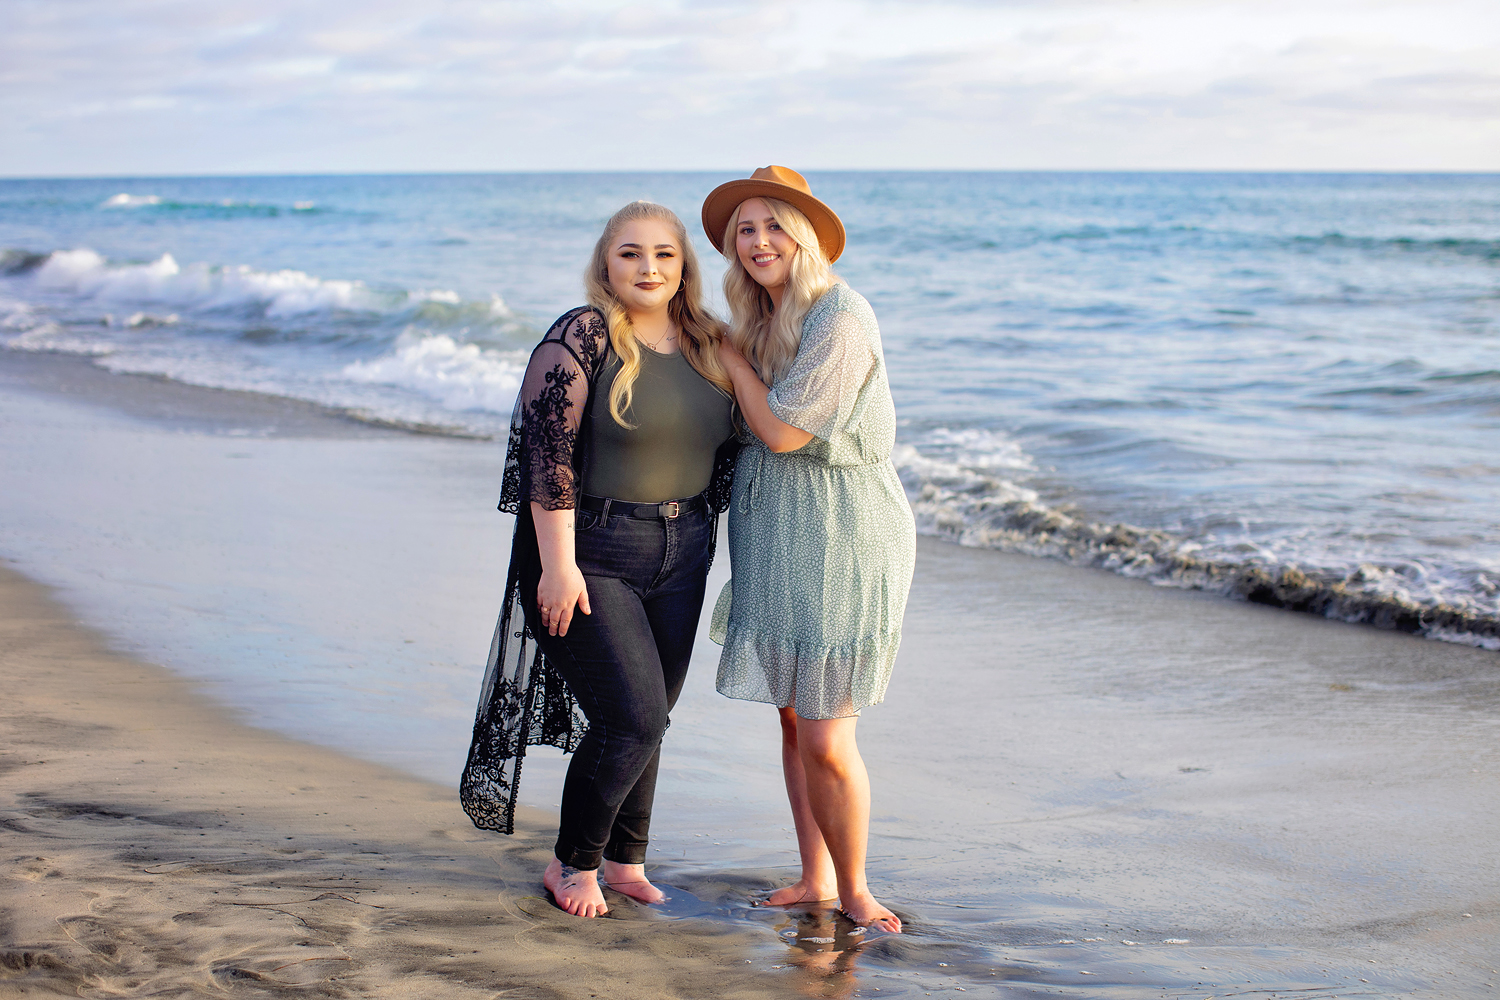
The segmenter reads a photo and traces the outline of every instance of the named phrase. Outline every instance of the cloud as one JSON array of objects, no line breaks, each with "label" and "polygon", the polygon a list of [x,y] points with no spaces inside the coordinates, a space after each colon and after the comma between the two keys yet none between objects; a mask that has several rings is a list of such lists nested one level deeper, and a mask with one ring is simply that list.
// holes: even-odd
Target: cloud
[{"label": "cloud", "polygon": [[7,123],[0,174],[280,171],[747,168],[774,159],[813,168],[1272,168],[1497,169],[1500,162],[1500,13],[1491,0],[1261,0],[1255,4],[1210,0],[995,2],[876,0],[587,2],[272,0],[75,0],[0,6],[0,114]]}]

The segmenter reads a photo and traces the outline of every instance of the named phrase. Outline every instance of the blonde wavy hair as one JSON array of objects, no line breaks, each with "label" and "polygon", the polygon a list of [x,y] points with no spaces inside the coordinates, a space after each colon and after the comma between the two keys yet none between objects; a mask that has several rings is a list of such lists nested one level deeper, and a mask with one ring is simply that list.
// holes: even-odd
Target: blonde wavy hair
[{"label": "blonde wavy hair", "polygon": [[731,313],[729,342],[752,364],[764,382],[769,384],[789,367],[800,346],[802,323],[814,303],[839,281],[819,243],[814,226],[801,211],[785,201],[762,197],[773,218],[798,245],[779,310],[774,308],[769,292],[747,272],[737,253],[737,229],[740,210],[737,206],[724,233],[722,246],[729,266],[722,282]]},{"label": "blonde wavy hair", "polygon": [[637,200],[621,208],[606,223],[584,275],[585,298],[606,317],[611,345],[621,363],[609,395],[609,412],[620,427],[633,428],[624,415],[632,403],[634,384],[641,370],[641,349],[628,314],[609,285],[608,268],[610,251],[621,228],[640,219],[660,221],[672,229],[682,260],[681,284],[668,305],[668,314],[679,330],[679,349],[691,367],[732,399],[733,386],[718,356],[718,346],[727,328],[704,304],[702,271],[682,221],[669,208],[650,202]]}]

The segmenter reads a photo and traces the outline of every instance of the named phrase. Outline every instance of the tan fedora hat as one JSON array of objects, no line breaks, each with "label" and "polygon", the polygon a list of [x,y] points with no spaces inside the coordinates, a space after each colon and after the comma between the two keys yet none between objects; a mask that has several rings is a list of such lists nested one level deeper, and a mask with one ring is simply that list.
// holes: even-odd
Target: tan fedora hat
[{"label": "tan fedora hat", "polygon": [[800,210],[812,224],[821,247],[830,263],[841,255],[846,239],[845,229],[839,217],[826,205],[811,194],[808,183],[800,174],[786,167],[773,165],[754,170],[750,178],[725,182],[709,193],[702,206],[702,219],[707,236],[716,249],[724,253],[723,238],[732,215],[744,201],[759,197],[771,198],[787,202]]}]

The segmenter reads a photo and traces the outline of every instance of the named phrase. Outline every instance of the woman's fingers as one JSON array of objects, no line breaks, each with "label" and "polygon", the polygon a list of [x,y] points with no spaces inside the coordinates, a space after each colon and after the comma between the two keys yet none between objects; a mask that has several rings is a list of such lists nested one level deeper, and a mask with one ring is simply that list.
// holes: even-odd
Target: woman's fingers
[{"label": "woman's fingers", "polygon": [[552,634],[562,636],[566,635],[576,609],[576,611],[586,615],[591,614],[586,585],[580,583],[580,588],[575,598],[567,602],[558,611],[559,622],[558,627]]},{"label": "woman's fingers", "polygon": [[566,636],[576,606],[578,611],[584,614],[591,614],[586,585],[580,574],[578,578],[578,591],[569,597],[558,594],[544,571],[542,583],[538,587],[537,603],[541,616],[541,622],[551,636]]},{"label": "woman's fingers", "polygon": [[736,367],[748,367],[748,363],[740,352],[726,339],[721,340],[719,349],[721,362],[731,374]]}]

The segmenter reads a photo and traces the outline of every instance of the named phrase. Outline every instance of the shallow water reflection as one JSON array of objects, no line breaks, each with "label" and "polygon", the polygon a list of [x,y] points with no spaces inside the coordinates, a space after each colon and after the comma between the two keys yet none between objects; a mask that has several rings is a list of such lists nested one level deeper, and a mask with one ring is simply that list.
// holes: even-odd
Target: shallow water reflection
[{"label": "shallow water reflection", "polygon": [[862,945],[881,933],[858,925],[833,907],[788,912],[785,919],[775,927],[778,933],[788,945],[808,954],[832,954],[845,952]]},{"label": "shallow water reflection", "polygon": [[806,995],[820,997],[853,997],[860,983],[855,975],[861,949],[870,942],[886,935],[881,931],[860,927],[834,907],[819,907],[786,912],[774,929],[790,950],[786,964],[807,974],[797,985]]},{"label": "shallow water reflection", "polygon": [[676,913],[659,915],[672,919],[693,917],[726,926],[758,927],[757,943],[742,953],[746,961],[784,976],[785,995],[824,998],[917,998],[961,993],[1011,998],[1058,996],[1120,1000],[1200,1000],[1212,996],[1280,997],[1285,998],[1411,996],[1452,970],[1434,956],[1392,947],[1397,942],[1334,936],[1269,943],[1236,942],[1224,928],[1187,930],[1179,926],[1123,926],[1112,916],[1106,925],[1099,911],[1076,900],[1071,911],[1046,893],[1021,893],[1007,910],[966,908],[957,915],[939,904],[898,908],[906,930],[900,935],[861,929],[830,905],[772,908],[752,903],[785,876],[781,869],[723,870],[689,864],[661,866],[658,885],[670,880]]}]

